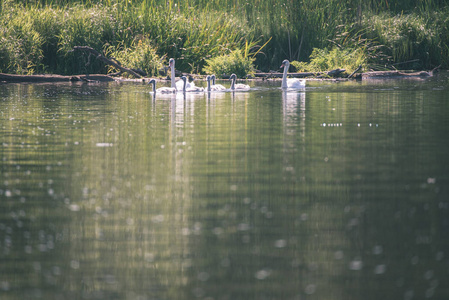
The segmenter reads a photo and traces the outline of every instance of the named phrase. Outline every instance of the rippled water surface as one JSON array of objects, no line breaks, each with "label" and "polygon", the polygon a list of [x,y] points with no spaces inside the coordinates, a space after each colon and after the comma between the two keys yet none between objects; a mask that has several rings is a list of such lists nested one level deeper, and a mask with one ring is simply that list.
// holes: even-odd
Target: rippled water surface
[{"label": "rippled water surface", "polygon": [[251,92],[166,96],[149,94],[149,86],[141,84],[2,84],[0,90],[0,299],[208,299],[317,299],[321,300],[382,299],[449,299],[449,80],[444,74],[427,80],[343,82],[308,82],[305,91],[281,92],[278,83],[253,82]]}]

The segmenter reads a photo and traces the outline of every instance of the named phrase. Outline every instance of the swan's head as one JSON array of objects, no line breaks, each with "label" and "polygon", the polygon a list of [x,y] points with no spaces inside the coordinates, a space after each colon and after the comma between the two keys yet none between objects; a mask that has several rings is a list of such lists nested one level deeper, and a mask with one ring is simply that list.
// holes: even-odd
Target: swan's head
[{"label": "swan's head", "polygon": [[169,61],[169,67],[172,67],[173,66],[174,68],[175,62],[174,58],[170,58]]},{"label": "swan's head", "polygon": [[151,79],[148,83],[149,84],[155,84],[156,83],[155,79]]},{"label": "swan's head", "polygon": [[287,70],[290,64],[288,60],[286,58],[282,63],[281,68],[287,68]]},{"label": "swan's head", "polygon": [[209,83],[212,77],[208,75],[207,74],[206,79]]},{"label": "swan's head", "polygon": [[230,78],[228,79],[232,80],[236,80],[237,77],[236,74],[231,74]]}]

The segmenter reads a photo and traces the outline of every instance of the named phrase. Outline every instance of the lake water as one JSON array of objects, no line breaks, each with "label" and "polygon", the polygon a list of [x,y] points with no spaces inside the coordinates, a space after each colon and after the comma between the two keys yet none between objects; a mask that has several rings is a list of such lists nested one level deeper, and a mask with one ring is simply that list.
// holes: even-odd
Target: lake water
[{"label": "lake water", "polygon": [[280,82],[256,82],[250,92],[176,96],[151,95],[149,85],[132,83],[86,84],[2,84],[0,91],[0,299],[143,299],[261,300],[265,299],[372,300],[449,299],[449,79],[443,74],[430,79],[351,82],[308,82],[305,91],[283,93],[279,88]]}]

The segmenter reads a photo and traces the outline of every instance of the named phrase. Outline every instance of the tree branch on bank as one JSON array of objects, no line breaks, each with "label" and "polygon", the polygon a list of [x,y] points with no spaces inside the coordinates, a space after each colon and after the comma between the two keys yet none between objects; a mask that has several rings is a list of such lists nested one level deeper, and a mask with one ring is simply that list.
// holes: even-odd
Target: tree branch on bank
[{"label": "tree branch on bank", "polygon": [[352,78],[362,67],[362,65],[358,65],[360,66],[353,72],[348,76],[348,78]]},{"label": "tree branch on bank", "polygon": [[93,48],[86,46],[74,46],[72,51],[78,50],[81,51],[87,52],[90,54],[92,54],[98,59],[106,64],[110,65],[116,68],[122,72],[126,72],[137,78],[141,78],[141,75],[140,75],[134,71],[128,68],[123,67],[114,59],[115,61],[112,60],[107,58]]}]

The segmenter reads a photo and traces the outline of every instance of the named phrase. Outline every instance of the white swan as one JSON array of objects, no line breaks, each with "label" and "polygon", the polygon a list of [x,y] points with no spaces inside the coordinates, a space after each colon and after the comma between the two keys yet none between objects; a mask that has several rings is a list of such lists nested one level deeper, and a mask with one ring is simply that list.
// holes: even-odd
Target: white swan
[{"label": "white swan", "polygon": [[281,67],[283,67],[284,68],[281,87],[283,89],[301,89],[305,88],[306,81],[304,79],[290,78],[287,79],[287,75],[290,64],[288,60],[284,60],[282,63]]},{"label": "white swan", "polygon": [[184,93],[187,92],[200,93],[205,91],[204,88],[193,85],[187,86],[187,78],[185,76],[181,76],[181,79],[183,83],[183,87],[182,90]]},{"label": "white swan", "polygon": [[[171,72],[171,87],[181,91],[183,90],[184,83],[183,80],[180,80],[176,81],[175,72],[175,60],[174,58],[170,58],[169,61],[169,65]],[[186,88],[189,88],[195,86],[194,83],[187,82],[186,84]]]},{"label": "white swan", "polygon": [[231,80],[231,85],[230,90],[233,91],[245,91],[250,90],[250,86],[245,84],[236,84],[236,78],[237,78],[236,74],[232,74],[229,79]]},{"label": "white swan", "polygon": [[207,82],[207,90],[208,92],[215,91],[224,91],[227,89],[222,85],[211,85],[212,78],[213,77],[208,75],[206,78]]},{"label": "white swan", "polygon": [[156,83],[155,79],[151,79],[148,83],[152,85],[153,94],[159,93],[164,94],[173,94],[177,92],[176,88],[168,87],[163,87],[156,89]]},{"label": "white swan", "polygon": [[227,88],[220,84],[215,84],[215,74],[214,74],[210,76],[212,89],[214,91],[225,91],[226,89]]}]

